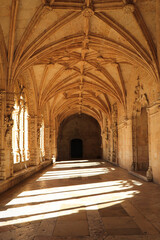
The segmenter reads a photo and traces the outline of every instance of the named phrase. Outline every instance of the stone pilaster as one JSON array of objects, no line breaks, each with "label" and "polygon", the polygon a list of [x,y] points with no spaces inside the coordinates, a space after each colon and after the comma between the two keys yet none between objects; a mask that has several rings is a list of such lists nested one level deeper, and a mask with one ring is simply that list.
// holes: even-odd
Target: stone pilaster
[{"label": "stone pilaster", "polygon": [[45,159],[47,160],[51,159],[51,153],[50,138],[50,127],[49,126],[45,126],[44,131],[44,137],[45,151]]},{"label": "stone pilaster", "polygon": [[30,116],[29,121],[29,145],[30,159],[31,165],[36,166],[34,165],[39,165],[40,163],[40,157],[39,142],[40,134],[37,122],[37,116]]},{"label": "stone pilaster", "polygon": [[12,130],[13,124],[12,113],[14,105],[14,93],[7,93],[3,91],[1,91],[0,94],[0,179],[3,180],[7,179],[8,178],[13,175],[13,161],[12,142]]},{"label": "stone pilaster", "polygon": [[13,157],[12,140],[12,130],[13,124],[12,113],[14,109],[14,93],[7,93],[6,96],[6,106],[5,123],[5,128],[6,126],[5,133],[5,141],[6,145],[5,149],[6,153],[5,159],[6,163],[6,178],[7,178],[13,175]]},{"label": "stone pilaster", "polygon": [[133,161],[133,155],[132,138],[132,119],[123,119],[118,125],[118,162],[120,166],[128,170],[131,170],[131,168]]},{"label": "stone pilaster", "polygon": [[51,142],[52,156],[53,157],[57,158],[57,140],[56,133],[56,129],[51,129]]},{"label": "stone pilaster", "polygon": [[5,93],[1,91],[0,94],[0,180],[6,179],[5,164],[5,154],[4,137],[5,130],[4,127],[4,118],[5,112],[4,114],[5,108]]},{"label": "stone pilaster", "polygon": [[117,120],[118,115],[117,104],[114,104],[112,107],[112,162],[116,163],[117,165],[118,163],[117,161],[118,157],[117,159],[118,145],[118,135]]},{"label": "stone pilaster", "polygon": [[105,125],[103,131],[101,135],[102,136],[103,152],[103,158],[108,161],[111,161],[111,143],[110,138],[111,136],[110,125],[109,121],[106,117],[105,121]]},{"label": "stone pilaster", "polygon": [[160,7],[159,0],[156,0],[156,33],[157,37],[156,35],[157,45],[157,54],[159,62],[159,68],[160,66]]},{"label": "stone pilaster", "polygon": [[149,167],[151,167],[152,168],[153,178],[154,181],[160,184],[160,99],[156,101],[148,108],[148,120],[149,138]]}]

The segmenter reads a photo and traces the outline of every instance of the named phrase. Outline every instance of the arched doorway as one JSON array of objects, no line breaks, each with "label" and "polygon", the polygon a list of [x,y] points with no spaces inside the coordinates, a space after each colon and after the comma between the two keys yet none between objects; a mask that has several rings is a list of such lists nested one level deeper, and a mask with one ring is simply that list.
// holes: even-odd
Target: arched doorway
[{"label": "arched doorway", "polygon": [[63,120],[59,127],[59,130],[57,142],[57,160],[67,160],[77,158],[90,159],[94,159],[101,158],[101,129],[99,123],[92,117],[88,115],[84,114],[78,115],[80,114],[75,114]]},{"label": "arched doorway", "polygon": [[71,159],[77,159],[77,158],[79,159],[83,157],[83,143],[81,139],[73,139],[70,141],[70,145],[71,151],[70,149],[71,153],[70,151],[71,157]]}]

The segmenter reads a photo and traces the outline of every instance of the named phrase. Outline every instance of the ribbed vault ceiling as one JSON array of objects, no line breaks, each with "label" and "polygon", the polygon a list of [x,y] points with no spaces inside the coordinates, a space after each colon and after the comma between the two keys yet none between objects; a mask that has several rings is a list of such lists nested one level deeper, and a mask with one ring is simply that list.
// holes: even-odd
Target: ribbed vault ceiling
[{"label": "ribbed vault ceiling", "polygon": [[25,73],[33,89],[35,102],[37,110],[39,109],[48,108],[52,116],[56,117],[60,121],[72,114],[82,112],[91,115],[99,121],[103,113],[110,115],[111,109],[111,105],[115,102],[122,105],[125,110],[126,104],[127,89],[129,78],[134,72],[136,67],[148,73],[157,81],[158,79],[158,67],[154,41],[146,24],[143,9],[142,1],[118,0],[83,0],[79,1],[75,0],[70,1],[64,0],[38,0],[27,3],[29,1],[12,1],[9,33],[10,31],[9,40],[5,32],[5,27],[2,23],[2,27],[4,34],[4,45],[9,41],[8,52],[9,55],[7,60],[11,70],[8,76],[8,82],[10,86],[18,79],[25,78]]}]

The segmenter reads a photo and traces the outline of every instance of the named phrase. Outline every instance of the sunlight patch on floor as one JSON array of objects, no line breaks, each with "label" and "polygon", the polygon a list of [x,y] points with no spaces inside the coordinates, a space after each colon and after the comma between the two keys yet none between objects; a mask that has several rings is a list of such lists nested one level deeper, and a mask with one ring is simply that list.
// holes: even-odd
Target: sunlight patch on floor
[{"label": "sunlight patch on floor", "polygon": [[102,164],[98,162],[75,162],[71,164],[72,163],[66,164],[68,163],[64,164],[65,163],[62,164],[58,162],[58,164],[57,162],[54,168],[57,168],[55,169],[60,168],[82,168],[80,167],[84,168],[83,167],[98,166]]},{"label": "sunlight patch on floor", "polygon": [[67,170],[63,171],[59,170],[60,171],[50,171],[45,174],[36,181],[40,181],[47,180],[60,179],[73,178],[82,177],[97,176],[97,175],[109,173],[109,169],[103,168],[95,168],[93,171],[93,168],[86,168],[88,169]]},{"label": "sunlight patch on floor", "polygon": [[[0,226],[4,226],[34,221],[41,220],[78,213],[80,210],[84,210],[88,209],[93,210],[97,208],[101,208],[108,207],[121,203],[125,200],[133,197],[140,192],[132,189],[134,185],[139,186],[143,183],[133,180],[115,180],[113,181],[103,181],[103,182],[76,184],[68,186],[55,187],[24,191],[15,198],[6,204],[7,209],[0,212],[0,220],[1,218]],[[110,173],[116,169],[112,167],[95,167],[100,164],[95,164],[94,168],[90,168],[89,165],[85,168],[78,169],[64,170],[58,170],[48,171],[40,177],[37,181],[43,181],[48,180],[57,181],[54,179],[76,178],[80,176],[83,177],[83,176],[87,177],[94,176],[98,175]],[[69,164],[65,162],[63,168]],[[95,162],[91,162],[92,165]]]}]

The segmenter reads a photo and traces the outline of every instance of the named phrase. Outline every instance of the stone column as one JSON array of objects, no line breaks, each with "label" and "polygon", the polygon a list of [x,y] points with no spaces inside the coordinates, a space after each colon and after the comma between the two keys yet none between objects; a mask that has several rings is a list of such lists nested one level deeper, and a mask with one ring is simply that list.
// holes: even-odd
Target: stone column
[{"label": "stone column", "polygon": [[45,151],[45,158],[46,160],[50,160],[51,158],[51,152],[50,137],[50,127],[49,126],[45,126],[44,129],[44,137]]},{"label": "stone column", "polygon": [[112,162],[116,163],[117,165],[118,163],[117,153],[118,149],[118,135],[117,120],[118,112],[117,108],[117,104],[114,104],[112,107]]},{"label": "stone column", "polygon": [[1,155],[0,164],[0,179],[4,180],[8,178],[13,175],[13,160],[12,141],[12,131],[13,123],[12,114],[14,103],[14,93],[10,93],[2,92],[0,94],[0,157]]},{"label": "stone column", "polygon": [[132,119],[123,119],[118,125],[118,162],[120,166],[128,170],[131,170],[131,168],[133,161],[133,155],[132,138]]},{"label": "stone column", "polygon": [[57,130],[56,119],[53,119],[51,129],[51,150],[52,148],[51,153],[51,154],[52,160],[54,157],[54,161],[56,161],[57,157]]},{"label": "stone column", "polygon": [[157,54],[159,62],[159,68],[160,66],[160,7],[159,0],[156,0],[156,33],[157,37],[156,35],[157,43]]},{"label": "stone column", "polygon": [[5,131],[4,124],[5,108],[5,92],[2,92],[1,90],[0,95],[0,180],[2,180],[6,179],[5,161],[5,150],[4,139]]},{"label": "stone column", "polygon": [[111,158],[111,148],[110,144],[111,146],[110,131],[110,125],[108,119],[106,118],[104,125],[105,125],[103,131],[101,135],[102,136],[103,152],[103,158],[108,161],[112,160],[111,159],[110,156]]},{"label": "stone column", "polygon": [[37,116],[30,116],[29,121],[29,147],[30,157],[30,161],[32,166],[35,166],[40,164],[40,147],[39,149],[40,134],[37,122]]},{"label": "stone column", "polygon": [[14,109],[14,93],[7,93],[6,96],[6,113],[5,117],[6,127],[5,135],[6,141],[6,176],[7,178],[13,175],[13,157],[12,140],[12,130],[13,124],[12,113]]},{"label": "stone column", "polygon": [[57,140],[56,133],[56,129],[54,129],[53,132],[53,153],[55,157],[56,159],[57,157]]},{"label": "stone column", "polygon": [[136,120],[136,115],[133,114],[132,121],[132,140],[133,156],[133,161],[131,166],[131,170],[133,171],[137,171],[137,142],[136,138],[137,140],[136,131],[137,127]]},{"label": "stone column", "polygon": [[148,108],[148,120],[149,138],[149,166],[152,170],[153,175],[153,179],[155,182],[160,184],[160,99],[156,101]]}]

